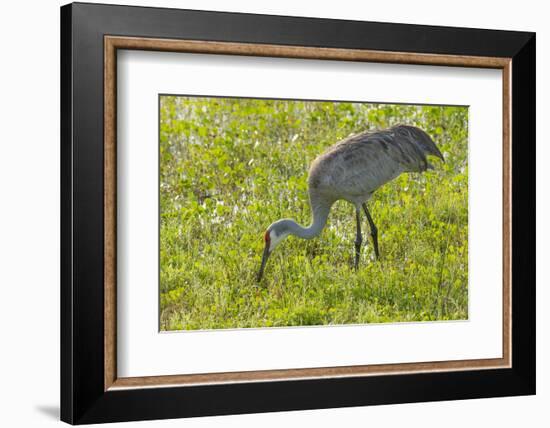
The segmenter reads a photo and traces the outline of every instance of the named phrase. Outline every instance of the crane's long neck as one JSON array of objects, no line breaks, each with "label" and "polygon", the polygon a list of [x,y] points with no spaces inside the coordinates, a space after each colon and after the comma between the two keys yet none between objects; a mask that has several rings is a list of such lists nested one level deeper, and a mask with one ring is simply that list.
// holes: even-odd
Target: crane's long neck
[{"label": "crane's long neck", "polygon": [[294,235],[301,238],[308,239],[314,238],[320,234],[326,223],[333,202],[327,203],[318,201],[313,198],[311,199],[312,221],[308,227],[304,227],[298,224],[293,220],[289,220],[289,232]]}]

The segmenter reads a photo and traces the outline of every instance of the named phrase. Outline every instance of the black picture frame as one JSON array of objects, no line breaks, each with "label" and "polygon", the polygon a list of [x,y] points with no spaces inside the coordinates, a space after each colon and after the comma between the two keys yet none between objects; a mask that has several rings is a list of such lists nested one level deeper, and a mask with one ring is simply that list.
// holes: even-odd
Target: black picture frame
[{"label": "black picture frame", "polygon": [[[77,424],[338,407],[535,394],[535,33],[260,15],[75,3],[61,7],[61,420]],[[373,376],[119,390],[104,390],[104,241],[104,153],[103,148],[104,126],[104,39],[107,35],[357,49],[435,54],[503,57],[512,58],[512,260],[512,368]]]}]

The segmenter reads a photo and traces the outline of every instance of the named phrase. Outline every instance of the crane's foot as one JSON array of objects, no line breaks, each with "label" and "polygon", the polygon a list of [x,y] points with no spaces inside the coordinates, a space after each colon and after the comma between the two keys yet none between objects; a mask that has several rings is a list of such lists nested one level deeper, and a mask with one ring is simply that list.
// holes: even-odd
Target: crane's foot
[{"label": "crane's foot", "polygon": [[361,249],[362,240],[358,240],[360,241],[355,241],[355,254],[354,269],[357,270],[359,266],[359,262]]},{"label": "crane's foot", "polygon": [[371,233],[371,237],[372,237],[376,260],[380,260],[379,250],[378,245],[378,236],[377,231],[375,228]]}]

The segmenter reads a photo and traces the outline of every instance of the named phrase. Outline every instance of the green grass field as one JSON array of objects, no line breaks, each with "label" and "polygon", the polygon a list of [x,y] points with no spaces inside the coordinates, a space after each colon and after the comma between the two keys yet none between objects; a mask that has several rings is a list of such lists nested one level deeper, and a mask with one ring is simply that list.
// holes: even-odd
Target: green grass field
[{"label": "green grass field", "polygon": [[[208,329],[468,319],[468,108],[450,107],[160,96],[160,324],[162,330]],[[292,218],[306,226],[310,221],[307,187],[307,174],[310,162],[328,147],[353,133],[388,127],[399,123],[419,126],[431,135],[446,159],[445,163],[433,159],[436,170],[420,174],[404,174],[381,188],[370,201],[369,207],[379,231],[380,261],[375,260],[366,218],[363,223],[364,241],[359,270],[354,272],[355,211],[352,205],[344,201],[335,203],[325,230],[318,238],[308,241],[290,237],[277,248],[271,256],[261,284],[255,280],[262,254],[264,230],[279,218]]]}]

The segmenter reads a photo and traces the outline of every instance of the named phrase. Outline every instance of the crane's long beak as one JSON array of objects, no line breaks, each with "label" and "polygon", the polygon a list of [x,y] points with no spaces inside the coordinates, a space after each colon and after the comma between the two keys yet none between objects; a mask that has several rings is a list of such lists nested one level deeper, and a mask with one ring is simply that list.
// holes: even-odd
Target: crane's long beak
[{"label": "crane's long beak", "polygon": [[257,281],[260,282],[262,278],[264,270],[266,264],[270,254],[269,247],[269,242],[266,242],[265,247],[263,253],[260,269],[257,277]]}]

